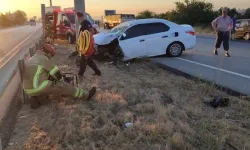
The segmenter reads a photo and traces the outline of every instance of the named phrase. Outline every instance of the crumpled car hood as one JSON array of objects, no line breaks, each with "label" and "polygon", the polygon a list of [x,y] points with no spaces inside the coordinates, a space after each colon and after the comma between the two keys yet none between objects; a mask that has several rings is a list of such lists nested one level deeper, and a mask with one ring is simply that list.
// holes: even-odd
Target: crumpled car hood
[{"label": "crumpled car hood", "polygon": [[106,45],[112,42],[112,41],[120,36],[120,34],[112,33],[99,33],[95,35],[94,36],[94,43],[98,45]]}]

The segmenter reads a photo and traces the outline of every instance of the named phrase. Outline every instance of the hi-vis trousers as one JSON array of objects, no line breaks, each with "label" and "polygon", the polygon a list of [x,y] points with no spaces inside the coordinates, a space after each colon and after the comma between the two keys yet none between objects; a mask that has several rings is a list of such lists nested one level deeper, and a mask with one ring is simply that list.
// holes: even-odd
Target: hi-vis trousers
[{"label": "hi-vis trousers", "polygon": [[85,100],[88,98],[89,94],[88,92],[80,88],[75,87],[72,85],[62,81],[56,81],[44,80],[40,85],[33,89],[24,89],[25,93],[29,95],[30,96],[39,96],[56,95],[67,96],[71,97],[78,98]]}]

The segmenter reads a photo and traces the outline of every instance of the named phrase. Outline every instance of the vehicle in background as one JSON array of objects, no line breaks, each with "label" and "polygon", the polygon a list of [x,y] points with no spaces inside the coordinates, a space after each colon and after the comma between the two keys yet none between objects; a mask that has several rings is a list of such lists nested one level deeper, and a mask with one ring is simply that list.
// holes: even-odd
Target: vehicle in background
[{"label": "vehicle in background", "polygon": [[[73,44],[76,40],[76,31],[75,16],[75,12],[73,8],[67,8],[62,11],[61,8],[57,7],[58,8],[53,8],[51,19],[50,19],[53,24],[54,34],[55,34],[55,38],[62,39],[67,39],[68,41],[68,43]],[[86,17],[89,22],[91,23],[94,28],[94,34],[97,34],[98,32],[98,26],[94,24],[94,21],[91,16],[87,13],[86,12]],[[47,13],[48,15],[52,13],[49,10],[50,13]]]},{"label": "vehicle in background", "polygon": [[250,19],[238,19],[240,20],[236,20],[236,27],[234,37],[237,38],[244,38],[246,40],[250,40]]},{"label": "vehicle in background", "polygon": [[36,26],[36,21],[33,19],[32,18],[29,22],[30,26]]},{"label": "vehicle in background", "polygon": [[129,21],[121,24],[106,33],[101,33],[94,35],[95,48],[96,52],[95,54],[97,58],[101,58],[107,56],[111,58],[116,58],[118,57],[125,61],[135,58],[156,56],[165,54],[174,57],[180,56],[183,51],[194,48],[196,44],[196,37],[195,32],[193,27],[189,25],[179,25],[170,21],[162,19],[139,19],[137,20]]},{"label": "vehicle in background", "polygon": [[105,10],[105,16],[103,18],[104,29],[110,29],[124,22],[128,21],[135,20],[135,15],[133,14],[116,14],[116,11],[114,10]]}]

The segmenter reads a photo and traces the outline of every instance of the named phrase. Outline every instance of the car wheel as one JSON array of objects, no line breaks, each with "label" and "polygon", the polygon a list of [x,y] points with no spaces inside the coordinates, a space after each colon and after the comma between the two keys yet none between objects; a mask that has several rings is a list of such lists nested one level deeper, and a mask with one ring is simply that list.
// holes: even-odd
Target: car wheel
[{"label": "car wheel", "polygon": [[169,45],[167,51],[167,55],[168,55],[172,57],[177,57],[181,55],[184,49],[184,47],[182,43],[179,42],[175,42]]},{"label": "car wheel", "polygon": [[69,44],[73,44],[73,39],[71,34],[69,34],[68,37],[68,42]]},{"label": "car wheel", "polygon": [[249,40],[250,38],[250,33],[245,33],[244,38],[245,40]]}]

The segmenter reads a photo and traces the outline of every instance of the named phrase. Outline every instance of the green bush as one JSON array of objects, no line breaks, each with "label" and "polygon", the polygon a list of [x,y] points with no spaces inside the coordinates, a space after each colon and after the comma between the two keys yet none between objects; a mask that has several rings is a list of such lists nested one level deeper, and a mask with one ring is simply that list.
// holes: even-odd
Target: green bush
[{"label": "green bush", "polygon": [[[165,19],[181,24],[189,24],[194,26],[205,25],[210,25],[213,20],[221,14],[221,9],[217,10],[214,10],[214,7],[212,3],[204,1],[205,0],[186,0],[183,2],[175,2],[175,9],[164,13],[156,14],[150,10],[146,10],[139,13],[137,17],[138,19],[147,18],[160,18]],[[235,8],[229,10],[229,14],[228,15],[232,17],[236,14],[240,17],[240,15]],[[250,18],[250,8],[249,8],[246,13]]]}]

